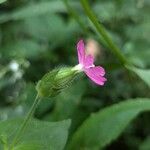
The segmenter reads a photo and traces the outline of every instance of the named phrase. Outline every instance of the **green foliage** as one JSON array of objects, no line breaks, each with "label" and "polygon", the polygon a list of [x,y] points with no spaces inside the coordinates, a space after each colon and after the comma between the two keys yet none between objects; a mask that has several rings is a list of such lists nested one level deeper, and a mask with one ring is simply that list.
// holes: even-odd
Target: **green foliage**
[{"label": "green foliage", "polygon": [[85,83],[83,82],[79,83],[76,83],[78,84],[72,85],[72,86],[65,90],[56,97],[55,100],[56,102],[55,107],[52,113],[49,117],[49,119],[47,115],[46,119],[49,120],[53,120],[57,121],[58,120],[62,120],[68,118],[72,118],[72,121],[74,116],[77,117],[76,114],[76,110],[78,107],[78,106],[81,102],[83,94],[85,90]]},{"label": "green foliage", "polygon": [[148,137],[147,137],[140,146],[139,150],[149,150],[150,148],[150,138]]},{"label": "green foliage", "polygon": [[33,4],[22,7],[24,8],[20,8],[20,9],[15,11],[8,14],[7,14],[0,16],[0,21],[3,22],[11,20],[15,20],[22,19],[29,17],[39,16],[40,15],[49,13],[64,12],[66,10],[64,5],[62,1],[60,1],[56,0],[58,1],[54,1],[46,2],[46,1]]},{"label": "green foliage", "polygon": [[133,67],[127,66],[127,68],[136,73],[150,88],[150,70],[142,69],[137,68]]},{"label": "green foliage", "polygon": [[86,120],[83,123],[75,133],[69,144],[69,149],[85,149],[96,150],[101,149],[108,144],[113,140],[115,140],[122,132],[129,123],[141,112],[150,110],[150,99],[138,98],[140,99],[131,99],[127,101],[114,105],[99,111],[98,113],[93,114]]},{"label": "green foliage", "polygon": [[[70,125],[70,120],[67,120],[59,122],[43,122],[36,120],[31,120],[29,123],[27,128],[25,132],[18,143],[17,144],[13,149],[16,150],[40,150],[45,149],[58,150],[62,150],[66,144],[68,132],[68,129]],[[22,119],[13,119],[15,120],[10,120],[1,122],[0,125],[0,133],[1,141],[5,141],[4,144],[6,144],[5,147],[8,147],[11,142],[16,130],[20,125],[22,123]],[[4,140],[8,139],[7,140],[7,141]]]},{"label": "green foliage", "polygon": [[[27,40],[18,40],[15,44],[13,43],[8,43],[10,44],[4,47],[2,47],[2,53],[4,57],[18,58],[22,57],[23,58],[33,58],[38,56],[36,55],[40,55],[38,54],[42,53],[42,46],[41,46],[37,43],[33,41]],[[8,51],[11,51],[11,53],[8,53]]]},{"label": "green foliage", "polygon": [[0,4],[6,2],[8,0],[0,0]]}]

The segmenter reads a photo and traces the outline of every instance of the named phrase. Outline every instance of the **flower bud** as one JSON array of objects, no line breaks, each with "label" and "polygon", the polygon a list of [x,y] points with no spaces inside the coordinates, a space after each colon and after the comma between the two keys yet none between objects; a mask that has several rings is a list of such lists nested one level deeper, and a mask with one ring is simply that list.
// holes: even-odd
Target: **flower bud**
[{"label": "flower bud", "polygon": [[42,97],[52,97],[57,95],[58,94],[64,89],[70,85],[77,75],[78,71],[75,70],[71,67],[64,67],[62,68],[58,68],[51,71],[44,75],[41,80],[37,83],[36,89],[38,93],[39,96]]}]

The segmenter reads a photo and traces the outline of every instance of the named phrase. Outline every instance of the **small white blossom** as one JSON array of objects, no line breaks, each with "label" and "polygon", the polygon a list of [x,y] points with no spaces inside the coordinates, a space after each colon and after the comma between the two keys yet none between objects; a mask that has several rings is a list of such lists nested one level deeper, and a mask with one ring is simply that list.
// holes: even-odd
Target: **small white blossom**
[{"label": "small white blossom", "polygon": [[12,72],[17,72],[19,68],[19,64],[15,61],[13,60],[9,65],[10,70],[14,71]]}]

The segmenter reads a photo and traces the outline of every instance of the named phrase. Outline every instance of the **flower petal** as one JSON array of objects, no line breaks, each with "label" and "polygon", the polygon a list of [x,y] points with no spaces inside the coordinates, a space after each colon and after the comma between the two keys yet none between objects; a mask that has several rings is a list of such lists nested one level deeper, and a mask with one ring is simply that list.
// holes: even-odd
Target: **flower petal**
[{"label": "flower petal", "polygon": [[79,64],[84,64],[85,56],[85,49],[83,40],[80,40],[77,44],[77,46],[78,58]]},{"label": "flower petal", "polygon": [[104,76],[105,75],[105,71],[103,67],[99,66],[94,67],[90,68],[90,71],[97,76]]},{"label": "flower petal", "polygon": [[84,66],[86,68],[88,68],[94,66],[93,62],[94,64],[94,57],[91,55],[89,55],[85,57]]},{"label": "flower petal", "polygon": [[108,80],[104,77],[99,74],[105,75],[104,74],[104,72],[99,71],[103,69],[100,69],[103,67],[92,67],[90,68],[85,70],[86,75],[93,81],[97,84],[100,85],[104,85],[105,81],[106,81]]}]

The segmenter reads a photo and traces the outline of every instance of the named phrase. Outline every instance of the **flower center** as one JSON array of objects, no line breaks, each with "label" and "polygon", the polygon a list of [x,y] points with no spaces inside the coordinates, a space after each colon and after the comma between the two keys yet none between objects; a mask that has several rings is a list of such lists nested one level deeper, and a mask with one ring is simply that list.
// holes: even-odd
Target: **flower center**
[{"label": "flower center", "polygon": [[93,64],[84,68],[88,69],[96,66]]},{"label": "flower center", "polygon": [[76,65],[76,66],[71,69],[74,70],[81,72],[82,70],[83,72],[83,65],[81,64],[80,64]]}]

